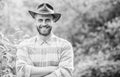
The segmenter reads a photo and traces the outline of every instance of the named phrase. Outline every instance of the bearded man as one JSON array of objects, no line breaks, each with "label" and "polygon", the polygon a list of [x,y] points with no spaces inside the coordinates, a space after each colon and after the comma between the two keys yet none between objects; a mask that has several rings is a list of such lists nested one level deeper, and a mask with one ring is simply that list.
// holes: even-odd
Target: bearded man
[{"label": "bearded man", "polygon": [[71,43],[66,40],[59,37],[55,35],[54,34],[52,30],[53,30],[54,24],[56,22],[60,19],[61,15],[60,13],[55,13],[53,8],[50,4],[46,3],[42,3],[37,7],[36,11],[33,11],[29,10],[30,15],[34,18],[35,22],[35,26],[37,31],[38,31],[38,34],[35,34],[37,35],[20,43],[17,52],[17,56],[16,67],[17,77],[72,77],[74,67],[73,64],[74,64],[73,61],[74,57],[73,53],[73,49]]}]

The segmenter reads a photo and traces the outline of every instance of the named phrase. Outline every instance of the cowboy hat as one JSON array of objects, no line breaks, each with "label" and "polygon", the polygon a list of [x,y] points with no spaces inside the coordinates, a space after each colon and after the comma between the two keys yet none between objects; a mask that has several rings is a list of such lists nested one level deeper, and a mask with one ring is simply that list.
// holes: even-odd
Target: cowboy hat
[{"label": "cowboy hat", "polygon": [[54,22],[58,21],[60,19],[61,15],[60,13],[55,13],[53,8],[50,4],[46,3],[44,3],[40,4],[37,8],[37,11],[32,11],[30,10],[28,11],[33,18],[35,18],[35,16],[39,14],[40,15],[52,15],[53,17]]}]

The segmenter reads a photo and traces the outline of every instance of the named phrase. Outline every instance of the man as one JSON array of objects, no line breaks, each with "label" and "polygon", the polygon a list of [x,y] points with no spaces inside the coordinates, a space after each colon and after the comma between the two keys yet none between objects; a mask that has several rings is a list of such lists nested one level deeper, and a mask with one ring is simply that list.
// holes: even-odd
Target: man
[{"label": "man", "polygon": [[72,45],[67,41],[54,35],[52,31],[52,30],[54,26],[53,24],[58,21],[61,16],[61,14],[57,13],[55,13],[53,7],[47,3],[44,3],[39,5],[36,12],[32,11],[29,11],[30,15],[35,19],[36,28],[38,32],[38,33],[36,36],[26,40],[20,43],[19,47],[18,48],[17,54],[16,69],[17,73],[17,77],[72,77],[73,67],[73,52]]}]

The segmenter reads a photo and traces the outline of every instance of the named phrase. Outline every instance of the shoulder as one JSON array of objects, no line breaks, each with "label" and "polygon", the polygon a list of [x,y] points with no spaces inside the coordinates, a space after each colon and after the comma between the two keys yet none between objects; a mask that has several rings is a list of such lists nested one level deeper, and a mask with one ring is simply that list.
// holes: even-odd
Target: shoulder
[{"label": "shoulder", "polygon": [[57,37],[58,40],[58,44],[57,44],[61,49],[60,53],[63,53],[66,54],[64,53],[73,54],[73,47],[71,43],[72,42],[70,42],[67,40],[63,38]]},{"label": "shoulder", "polygon": [[26,39],[19,43],[18,47],[28,46],[34,43],[35,42],[35,38],[37,37],[33,36],[35,37],[32,37],[28,39]]},{"label": "shoulder", "polygon": [[63,46],[72,46],[71,42],[70,42],[66,39],[56,36],[57,40],[58,43]]}]

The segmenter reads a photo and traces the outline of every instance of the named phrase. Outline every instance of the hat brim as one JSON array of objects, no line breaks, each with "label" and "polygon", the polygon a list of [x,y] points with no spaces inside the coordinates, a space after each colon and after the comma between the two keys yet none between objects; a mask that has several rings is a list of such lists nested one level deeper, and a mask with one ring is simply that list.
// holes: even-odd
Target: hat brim
[{"label": "hat brim", "polygon": [[60,13],[53,13],[43,14],[32,11],[28,10],[30,11],[28,11],[32,17],[33,18],[35,19],[35,16],[38,15],[52,15],[53,17],[54,22],[56,22],[60,19],[61,15]]}]

